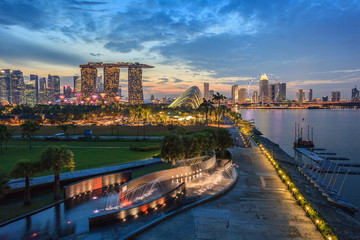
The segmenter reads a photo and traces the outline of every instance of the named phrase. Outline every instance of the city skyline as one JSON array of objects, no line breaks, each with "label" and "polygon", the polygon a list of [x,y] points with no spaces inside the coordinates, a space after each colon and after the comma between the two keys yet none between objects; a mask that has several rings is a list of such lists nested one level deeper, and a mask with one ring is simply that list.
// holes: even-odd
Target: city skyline
[{"label": "city skyline", "polygon": [[[270,1],[255,1],[239,3],[228,1],[189,2],[123,1],[119,3],[115,1],[71,1],[59,2],[37,1],[36,5],[30,2],[14,1],[2,1],[0,5],[1,18],[0,23],[0,69],[22,70],[27,81],[32,73],[45,78],[48,74],[61,76],[61,85],[72,85],[74,75],[81,75],[78,65],[89,61],[100,62],[115,62],[119,61],[144,62],[155,65],[157,69],[149,70],[143,80],[144,94],[147,99],[150,95],[175,97],[194,84],[201,89],[204,82],[209,82],[213,89],[230,96],[229,88],[233,85],[246,86],[250,79],[259,74],[270,73],[277,77],[277,81],[287,83],[288,99],[295,99],[297,88],[314,89],[314,97],[329,95],[333,91],[340,91],[343,98],[350,99],[352,87],[360,84],[360,71],[358,67],[360,46],[355,42],[359,35],[360,6],[358,1],[296,1],[290,2]],[[127,74],[120,70],[120,83],[125,91],[123,95],[127,95]]]}]

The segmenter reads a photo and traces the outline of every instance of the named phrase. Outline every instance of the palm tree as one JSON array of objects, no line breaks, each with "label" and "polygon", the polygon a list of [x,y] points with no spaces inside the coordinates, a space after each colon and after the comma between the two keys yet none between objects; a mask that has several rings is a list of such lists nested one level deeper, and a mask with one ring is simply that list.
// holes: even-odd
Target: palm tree
[{"label": "palm tree", "polygon": [[0,169],[0,199],[5,195],[10,188],[8,185],[8,178],[6,174]]},{"label": "palm tree", "polygon": [[218,117],[217,121],[218,119],[218,127],[219,129],[220,119],[221,112],[220,105],[221,101],[225,100],[226,98],[226,97],[218,92],[215,95],[214,93],[212,100],[218,102],[218,114],[217,119]]},{"label": "palm tree", "polygon": [[71,125],[69,124],[63,123],[59,123],[57,127],[63,130],[64,133],[67,138],[68,135],[67,130],[69,129]]},{"label": "palm tree", "polygon": [[22,131],[22,137],[28,139],[30,148],[32,147],[31,142],[31,138],[34,136],[35,132],[39,131],[39,130],[41,126],[38,122],[26,120],[22,125],[21,123]]},{"label": "palm tree", "polygon": [[41,171],[39,167],[39,164],[33,163],[29,160],[28,159],[24,159],[17,162],[17,163],[11,172],[11,176],[15,178],[25,178],[25,182],[24,201],[24,205],[26,205],[30,203],[30,178],[34,176],[37,173]]},{"label": "palm tree", "polygon": [[208,117],[209,109],[213,107],[213,102],[211,100],[207,100],[204,98],[203,97],[203,102],[200,106],[204,108],[205,109],[206,119],[206,126],[208,126]]},{"label": "palm tree", "polygon": [[55,200],[59,200],[60,198],[60,176],[61,168],[63,167],[68,168],[72,171],[73,171],[75,167],[75,163],[73,157],[74,155],[72,151],[67,149],[65,145],[60,146],[52,145],[54,146],[50,146],[42,153],[41,157],[41,161],[42,167],[43,165],[45,169],[52,169],[54,172],[54,182]]}]

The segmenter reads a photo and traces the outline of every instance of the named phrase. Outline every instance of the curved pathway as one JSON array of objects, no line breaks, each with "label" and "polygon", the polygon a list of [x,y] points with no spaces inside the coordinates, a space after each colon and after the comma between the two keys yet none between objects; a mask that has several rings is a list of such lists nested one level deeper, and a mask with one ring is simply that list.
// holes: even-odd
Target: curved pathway
[{"label": "curved pathway", "polygon": [[216,201],[212,201],[176,216],[152,228],[138,236],[136,239],[258,239],[310,239],[312,240],[323,239],[321,235],[302,209],[297,203],[280,179],[271,165],[260,152],[256,145],[251,148],[243,148],[235,147],[231,149],[233,155],[234,163],[238,165],[239,169],[239,178],[235,187],[228,193],[220,198]]}]

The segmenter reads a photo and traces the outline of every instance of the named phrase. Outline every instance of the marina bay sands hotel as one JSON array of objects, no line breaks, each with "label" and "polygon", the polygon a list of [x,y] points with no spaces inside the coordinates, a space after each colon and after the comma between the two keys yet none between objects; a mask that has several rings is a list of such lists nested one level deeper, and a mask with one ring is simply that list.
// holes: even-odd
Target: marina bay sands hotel
[{"label": "marina bay sands hotel", "polygon": [[91,62],[87,63],[89,64],[84,64],[80,65],[81,71],[81,90],[83,99],[91,97],[94,94],[96,94],[97,72],[99,67],[104,69],[104,87],[105,99],[108,101],[114,101],[118,94],[120,72],[120,68],[128,68],[128,88],[129,104],[140,104],[144,103],[142,83],[142,68],[154,68],[154,66],[144,64],[124,62],[113,63]]}]

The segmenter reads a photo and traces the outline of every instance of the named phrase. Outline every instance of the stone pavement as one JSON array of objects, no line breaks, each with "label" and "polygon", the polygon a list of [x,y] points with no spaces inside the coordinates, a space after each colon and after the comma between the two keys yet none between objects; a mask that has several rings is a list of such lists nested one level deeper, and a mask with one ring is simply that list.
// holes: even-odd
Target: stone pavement
[{"label": "stone pavement", "polygon": [[135,239],[258,239],[310,239],[314,240],[323,238],[301,207],[297,203],[280,179],[271,165],[260,152],[254,144],[252,148],[243,148],[235,147],[230,150],[233,154],[234,163],[239,166],[239,178],[235,187],[227,194],[214,201],[211,201],[193,209],[176,216],[146,231]]}]

